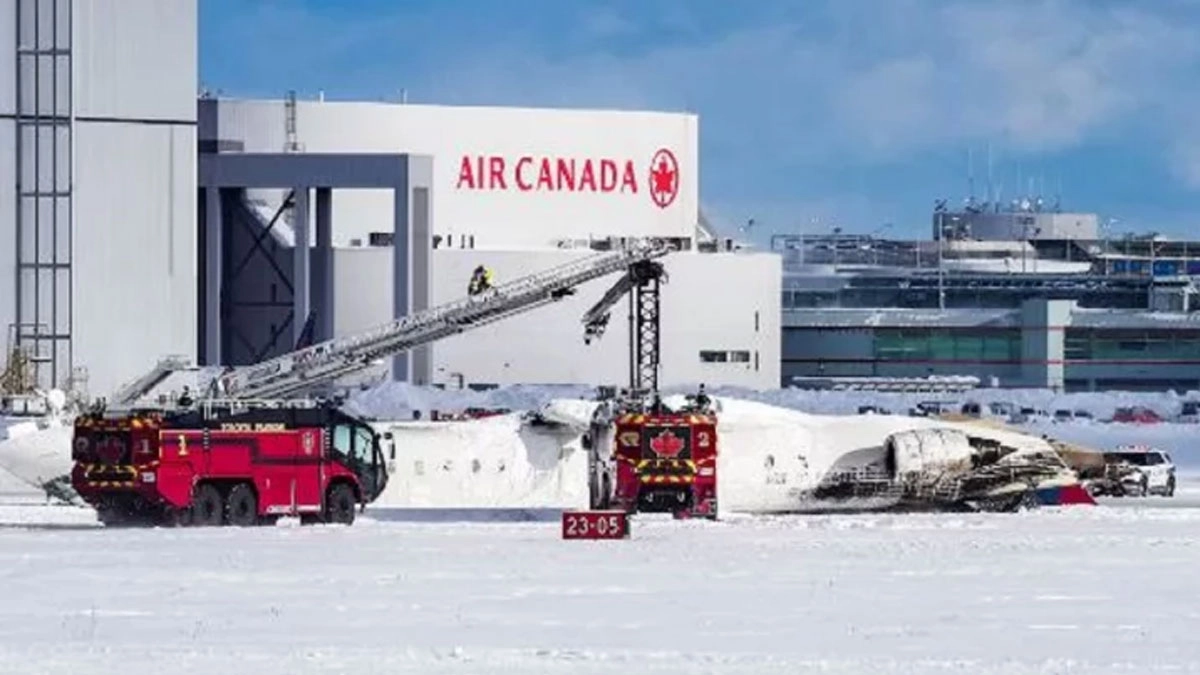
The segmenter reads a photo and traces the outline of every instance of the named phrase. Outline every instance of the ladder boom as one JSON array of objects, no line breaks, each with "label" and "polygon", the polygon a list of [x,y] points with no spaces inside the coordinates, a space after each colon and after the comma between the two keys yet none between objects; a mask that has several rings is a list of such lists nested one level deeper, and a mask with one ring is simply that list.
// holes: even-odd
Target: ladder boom
[{"label": "ladder boom", "polygon": [[626,272],[583,317],[585,332],[585,343],[602,336],[608,324],[611,311],[621,299],[628,294],[631,302],[630,349],[630,389],[637,391],[652,391],[658,389],[658,373],[660,365],[660,285],[666,274],[663,263],[650,259],[644,259],[629,265]]},{"label": "ladder boom", "polygon": [[497,286],[481,295],[452,302],[415,313],[365,332],[327,341],[224,374],[215,381],[212,396],[228,399],[261,399],[286,397],[369,368],[381,359],[484,325],[520,314],[560,299],[582,284],[617,272],[630,270],[639,264],[666,255],[670,248],[659,242],[640,242],[629,248],[598,254],[574,261]]}]

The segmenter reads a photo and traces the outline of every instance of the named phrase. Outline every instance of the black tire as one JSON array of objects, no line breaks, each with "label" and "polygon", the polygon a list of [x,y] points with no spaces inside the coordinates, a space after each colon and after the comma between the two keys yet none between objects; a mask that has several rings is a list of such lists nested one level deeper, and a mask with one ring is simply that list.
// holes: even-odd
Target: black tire
[{"label": "black tire", "polygon": [[253,526],[258,524],[258,507],[256,495],[250,483],[239,483],[230,490],[225,500],[226,520],[231,525],[241,527]]},{"label": "black tire", "polygon": [[1176,485],[1174,476],[1172,476],[1168,479],[1164,494],[1165,497],[1173,497],[1175,491]]},{"label": "black tire", "polygon": [[354,521],[357,502],[352,487],[346,483],[337,483],[328,490],[324,512],[324,522],[351,525]]},{"label": "black tire", "polygon": [[141,513],[122,508],[107,507],[97,510],[97,518],[105,527],[118,528],[152,527],[156,524],[152,514]]},{"label": "black tire", "polygon": [[602,475],[600,502],[600,509],[604,510],[608,510],[612,508],[612,491],[611,480],[608,474],[606,473]]},{"label": "black tire", "polygon": [[189,527],[193,524],[192,519],[192,511],[190,508],[180,509],[168,508],[162,515],[161,522],[164,527]]},{"label": "black tire", "polygon": [[220,492],[215,486],[207,483],[197,486],[193,498],[192,509],[192,524],[199,527],[224,525],[225,505]]}]

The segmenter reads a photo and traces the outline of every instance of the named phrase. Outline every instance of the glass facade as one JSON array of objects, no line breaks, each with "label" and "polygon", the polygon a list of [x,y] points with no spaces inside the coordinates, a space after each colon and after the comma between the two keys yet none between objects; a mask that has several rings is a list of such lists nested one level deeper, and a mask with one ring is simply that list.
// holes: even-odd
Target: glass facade
[{"label": "glass facade", "polygon": [[1021,358],[1021,335],[1018,329],[986,329],[976,328],[956,329],[882,328],[874,331],[874,357],[881,360],[900,361],[975,363],[1018,363]]},{"label": "glass facade", "polygon": [[[1149,280],[1137,278],[1087,276],[1074,277],[1027,275],[947,275],[943,284],[948,308],[1017,309],[1025,300],[1047,297],[1076,300],[1081,308],[1146,309],[1148,301]],[[935,275],[908,275],[904,276],[870,275],[849,278],[832,286],[820,279],[786,275],[781,299],[782,309],[849,308],[901,308],[926,309],[939,307],[939,284]]]},{"label": "glass facade", "polygon": [[1070,361],[1148,361],[1183,362],[1200,360],[1200,330],[1167,330],[1157,329],[1143,330],[1083,328],[1071,328],[1066,331],[1064,342],[1065,358]]}]

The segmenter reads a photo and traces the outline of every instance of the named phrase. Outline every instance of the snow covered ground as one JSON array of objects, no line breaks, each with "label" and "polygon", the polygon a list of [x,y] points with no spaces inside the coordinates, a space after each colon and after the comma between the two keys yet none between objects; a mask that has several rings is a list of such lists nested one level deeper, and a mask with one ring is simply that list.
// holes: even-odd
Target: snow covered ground
[{"label": "snow covered ground", "polygon": [[1200,484],[1188,484],[1181,499],[1123,503],[1126,508],[1078,507],[1002,515],[902,515],[741,518],[714,523],[639,518],[627,542],[563,542],[556,523],[416,523],[361,520],[352,527],[162,530],[107,530],[95,527],[83,509],[12,504],[0,507],[0,673],[304,673],[958,673],[1144,673],[1200,670],[1199,612],[1193,600],[1200,594],[1200,508],[1161,508],[1198,503]]},{"label": "snow covered ground", "polygon": [[[1018,514],[731,517],[715,523],[636,517],[630,541],[563,542],[557,522],[479,522],[478,512],[370,510],[352,527],[221,529],[103,529],[89,509],[54,507],[0,473],[0,674],[105,672],[414,673],[1134,673],[1200,671],[1200,611],[1193,604],[1200,591],[1200,453],[1190,447],[1198,427],[1185,425],[1139,426],[1075,423],[1045,425],[1046,433],[1106,447],[1119,442],[1153,442],[1173,451],[1185,477],[1175,498],[1103,499],[1100,506],[1041,510]],[[402,411],[482,405],[530,410],[555,397],[590,395],[586,390],[520,388],[477,394],[383,387],[356,397],[355,404],[382,417],[408,417]],[[737,391],[740,396],[812,412],[853,412],[864,395]],[[504,455],[513,464],[529,446],[513,446]]]}]

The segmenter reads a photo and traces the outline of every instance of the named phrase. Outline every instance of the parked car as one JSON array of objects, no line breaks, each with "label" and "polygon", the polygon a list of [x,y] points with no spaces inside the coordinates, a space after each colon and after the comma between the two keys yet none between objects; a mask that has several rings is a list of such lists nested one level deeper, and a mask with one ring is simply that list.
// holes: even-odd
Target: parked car
[{"label": "parked car", "polygon": [[916,416],[925,417],[936,416],[951,413],[955,406],[955,402],[948,401],[929,400],[918,402],[915,407],[909,409],[909,416]]},{"label": "parked car", "polygon": [[1116,409],[1110,421],[1116,423],[1153,424],[1161,422],[1162,418],[1153,410],[1142,406],[1131,406],[1127,407],[1120,407]]},{"label": "parked car", "polygon": [[1084,481],[1092,495],[1135,496],[1145,496],[1154,494],[1170,497],[1174,495],[1176,485],[1175,466],[1169,454],[1156,448],[1145,446],[1120,446],[1113,451],[1104,453],[1104,468],[1099,474],[1087,477]]},{"label": "parked car", "polygon": [[1087,411],[1081,410],[1059,409],[1054,411],[1053,421],[1057,423],[1067,422],[1090,421],[1094,418]]},{"label": "parked car", "polygon": [[1015,406],[1008,402],[994,402],[983,404],[973,401],[962,404],[960,411],[962,415],[983,419],[990,419],[1012,423],[1017,414]]},{"label": "parked car", "polygon": [[1194,400],[1185,400],[1182,403],[1180,412],[1176,419],[1182,423],[1196,423],[1200,422],[1200,401]]},{"label": "parked car", "polygon": [[880,406],[870,405],[862,405],[857,408],[857,413],[861,415],[870,414],[890,415],[891,413],[889,409]]}]

